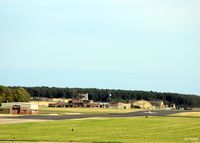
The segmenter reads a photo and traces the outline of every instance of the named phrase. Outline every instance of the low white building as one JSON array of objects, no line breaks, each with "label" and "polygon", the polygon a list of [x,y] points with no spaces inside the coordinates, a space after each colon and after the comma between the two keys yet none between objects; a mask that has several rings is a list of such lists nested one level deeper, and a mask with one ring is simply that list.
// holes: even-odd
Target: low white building
[{"label": "low white building", "polygon": [[3,103],[1,104],[1,108],[10,109],[10,114],[38,114],[38,108],[39,110],[38,105],[39,104],[35,104],[27,102],[9,102],[7,103]]}]

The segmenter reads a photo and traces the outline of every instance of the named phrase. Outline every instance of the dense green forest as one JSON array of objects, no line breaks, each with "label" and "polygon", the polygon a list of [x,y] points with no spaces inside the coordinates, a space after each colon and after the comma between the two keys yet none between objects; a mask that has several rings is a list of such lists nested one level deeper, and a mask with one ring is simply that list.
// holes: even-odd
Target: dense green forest
[{"label": "dense green forest", "polygon": [[118,102],[120,101],[127,102],[135,100],[139,100],[143,99],[146,100],[161,100],[165,102],[165,104],[171,104],[175,103],[178,107],[185,107],[183,108],[190,107],[200,107],[200,96],[194,95],[189,95],[173,93],[164,93],[156,92],[148,91],[150,92],[145,91],[141,91],[121,90],[112,90],[106,89],[86,88],[62,88],[50,87],[52,88],[46,87],[24,87],[30,94],[33,97],[37,97],[58,98],[71,98],[75,97],[80,93],[89,93],[89,99],[96,101],[99,101],[104,102],[108,101],[109,95],[109,94],[113,95],[111,97],[112,102]]},{"label": "dense green forest", "polygon": [[29,93],[23,88],[22,87],[18,87],[14,88],[15,87],[9,88],[11,87],[0,86],[0,105],[3,102],[23,102],[30,101],[31,97]]},{"label": "dense green forest", "polygon": [[[102,89],[90,88],[68,88],[46,87],[23,87],[25,88],[19,87],[10,87],[0,86],[0,104],[3,102],[22,102],[29,101],[31,97],[36,97],[57,98],[71,98],[75,97],[80,93],[88,93],[89,95],[89,99],[96,101],[105,102],[109,101],[108,100],[108,99],[112,101],[113,102],[121,102],[119,101],[126,102],[143,99],[146,100],[160,100],[164,101],[165,104],[171,104],[175,103],[178,107],[200,107],[200,96],[195,95],[191,95],[172,93],[165,93],[149,91],[143,91],[121,90]],[[113,96],[109,97],[109,95],[110,94]]]}]

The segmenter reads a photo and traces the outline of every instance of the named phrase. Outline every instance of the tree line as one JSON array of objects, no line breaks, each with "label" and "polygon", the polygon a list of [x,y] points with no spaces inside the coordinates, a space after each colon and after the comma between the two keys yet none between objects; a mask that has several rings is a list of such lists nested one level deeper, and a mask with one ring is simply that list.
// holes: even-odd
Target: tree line
[{"label": "tree line", "polygon": [[[165,104],[175,104],[179,107],[187,108],[188,107],[200,107],[200,96],[194,95],[190,95],[174,93],[165,93],[149,91],[143,91],[121,90],[107,89],[85,88],[67,88],[47,87],[43,87],[45,86],[39,87],[10,87],[0,86],[0,104],[3,102],[23,102],[30,101],[31,97],[36,97],[57,98],[74,98],[78,96],[78,94],[83,93],[88,93],[89,95],[89,99],[98,102],[109,102],[107,101],[116,102],[128,102],[137,100],[141,100],[141,99],[150,101],[153,100],[160,100],[164,101]],[[111,93],[111,97],[109,96]]]},{"label": "tree line", "polygon": [[10,87],[0,86],[0,105],[1,103],[12,102],[25,102],[30,101],[31,97],[31,95],[22,87]]},{"label": "tree line", "polygon": [[[190,95],[174,93],[165,93],[149,91],[142,91],[122,90],[105,89],[87,88],[67,88],[47,87],[24,87],[32,97],[36,97],[57,98],[72,98],[76,97],[79,93],[88,93],[89,95],[89,99],[92,100],[100,102],[108,102],[106,101],[110,100],[113,102],[127,102],[144,99],[145,100],[160,100],[164,101],[165,104],[175,104],[179,107],[187,108],[188,107],[200,107],[200,96],[194,95]],[[111,97],[109,97],[109,94],[111,94]]]}]

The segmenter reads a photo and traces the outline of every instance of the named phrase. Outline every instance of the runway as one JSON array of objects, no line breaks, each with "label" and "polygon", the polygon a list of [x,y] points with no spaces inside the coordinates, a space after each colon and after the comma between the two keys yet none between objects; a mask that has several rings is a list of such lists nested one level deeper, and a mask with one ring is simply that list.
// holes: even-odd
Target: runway
[{"label": "runway", "polygon": [[[127,113],[118,113],[100,114],[84,114],[66,115],[35,115],[17,116],[0,116],[0,120],[3,119],[16,119],[33,120],[59,120],[76,119],[93,118],[106,118],[123,117],[138,117],[145,116],[143,117],[150,116],[167,116],[178,113],[187,112],[191,112],[193,111],[184,110],[186,111],[176,110],[152,110],[154,111],[147,110],[139,111]],[[174,117],[176,116],[171,116]]]}]

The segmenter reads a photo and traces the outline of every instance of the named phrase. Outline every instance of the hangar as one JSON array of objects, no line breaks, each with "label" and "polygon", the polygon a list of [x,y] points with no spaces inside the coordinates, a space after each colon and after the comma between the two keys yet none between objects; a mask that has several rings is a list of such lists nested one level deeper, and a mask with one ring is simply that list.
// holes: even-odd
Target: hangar
[{"label": "hangar", "polygon": [[38,104],[35,104],[27,102],[10,102],[6,103],[2,103],[1,108],[2,109],[8,110],[10,113],[11,114],[25,114],[23,115],[30,114],[38,114]]}]

